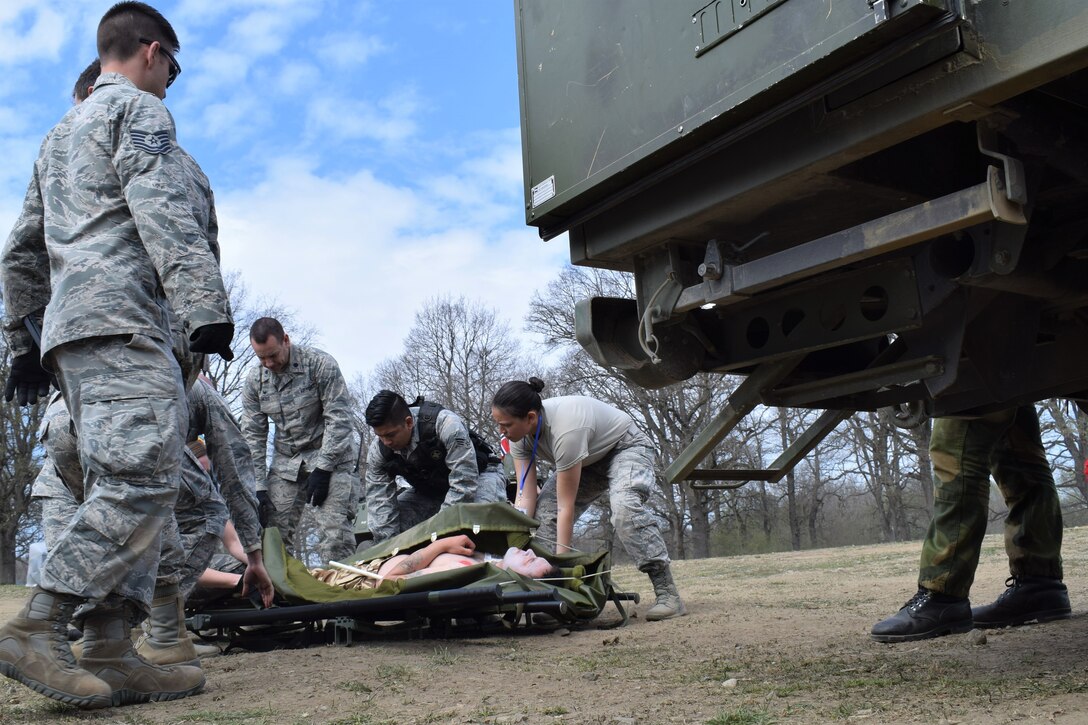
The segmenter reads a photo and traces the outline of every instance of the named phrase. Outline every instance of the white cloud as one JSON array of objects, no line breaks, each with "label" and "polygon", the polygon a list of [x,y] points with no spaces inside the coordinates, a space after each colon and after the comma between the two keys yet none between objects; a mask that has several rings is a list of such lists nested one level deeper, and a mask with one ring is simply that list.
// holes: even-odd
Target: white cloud
[{"label": "white cloud", "polygon": [[294,30],[303,22],[314,15],[315,7],[308,3],[298,3],[287,7],[279,7],[273,10],[262,10],[251,12],[230,24],[228,32],[223,40],[229,47],[236,47],[246,54],[260,56],[275,54],[281,50]]},{"label": "white cloud", "polygon": [[485,141],[495,150],[492,154],[470,160],[466,165],[466,170],[478,177],[489,181],[495,186],[501,188],[518,189],[523,183],[523,170],[520,129],[510,129],[508,130],[489,133]]},{"label": "white cloud", "polygon": [[419,107],[417,95],[413,89],[405,89],[374,104],[368,101],[324,96],[316,97],[307,108],[307,133],[311,138],[330,135],[337,139],[369,139],[387,143],[399,143],[414,135],[418,129],[415,117]]},{"label": "white cloud", "polygon": [[[221,146],[233,146],[243,141],[253,140],[268,119],[268,110],[265,103],[253,92],[245,92],[237,95],[227,101],[206,106],[203,110],[202,120],[199,130],[202,135],[213,139]],[[255,150],[261,154],[260,149]]]},{"label": "white cloud", "polygon": [[296,95],[313,90],[322,77],[317,67],[309,63],[296,61],[291,63],[282,69],[275,77],[275,85],[279,92],[286,95]]},{"label": "white cloud", "polygon": [[[229,102],[231,95],[247,85],[262,84],[266,82],[278,83],[278,77],[271,77],[269,58],[276,58],[276,66],[285,54],[288,65],[295,60],[285,49],[298,35],[306,32],[308,22],[320,13],[322,4],[315,2],[270,2],[266,0],[235,2],[225,0],[221,3],[186,2],[181,6],[182,16],[191,27],[192,42],[182,39],[184,47],[196,49],[190,54],[179,57],[185,71],[184,103],[187,107],[220,101]],[[219,19],[225,17],[236,17],[225,25]]]},{"label": "white cloud", "polygon": [[324,3],[319,0],[307,0],[303,2],[296,0],[181,0],[174,11],[165,14],[173,23],[175,17],[188,21],[194,24],[214,21],[225,16],[234,16],[241,12],[250,12],[256,10],[275,10],[281,13],[303,10],[308,13],[319,11]]},{"label": "white cloud", "polygon": [[249,67],[249,60],[245,54],[233,49],[209,48],[201,51],[191,62],[187,60],[183,68],[187,71],[191,65],[195,73],[185,73],[185,97],[201,97],[211,95],[223,88],[237,88],[245,81]]},{"label": "white cloud", "polygon": [[18,109],[10,106],[0,105],[0,134],[5,136],[26,134],[29,129],[33,126],[25,108]]},{"label": "white cloud", "polygon": [[426,299],[447,294],[478,300],[499,310],[515,330],[520,329],[531,291],[547,285],[567,259],[563,242],[544,245],[532,229],[521,227],[516,216],[507,215],[506,224],[491,226],[471,221],[481,216],[476,205],[490,205],[490,199],[437,200],[424,191],[391,186],[365,171],[340,179],[322,178],[305,161],[295,160],[275,163],[259,187],[218,195],[224,267],[241,269],[244,280],[257,297],[269,296],[292,308],[320,331],[324,348],[337,357],[348,376],[369,372],[377,362],[399,353],[415,313]]},{"label": "white cloud", "polygon": [[471,222],[478,225],[493,226],[520,213],[522,202],[522,167],[519,136],[516,130],[475,134],[465,141],[465,149],[474,148],[486,149],[483,155],[473,155],[448,173],[424,180],[426,190],[439,204],[461,206],[460,211],[471,215]]},{"label": "white cloud", "polygon": [[[34,162],[38,155],[42,139],[24,136],[20,137],[0,137],[0,158],[4,158],[4,163],[0,165],[0,190],[4,190],[10,198],[9,203],[15,206],[16,211],[21,204],[24,192],[32,174]],[[15,221],[15,213],[8,216],[0,215],[0,244]],[[10,199],[16,199],[12,203]]]},{"label": "white cloud", "polygon": [[43,59],[56,60],[67,37],[67,28],[62,15],[51,7],[42,7],[41,3],[30,0],[6,0],[0,6],[0,63],[9,64],[28,63]]},{"label": "white cloud", "polygon": [[323,61],[339,68],[349,68],[364,64],[368,59],[389,49],[387,45],[378,37],[359,34],[337,33],[325,37],[316,41],[314,47],[315,54]]}]

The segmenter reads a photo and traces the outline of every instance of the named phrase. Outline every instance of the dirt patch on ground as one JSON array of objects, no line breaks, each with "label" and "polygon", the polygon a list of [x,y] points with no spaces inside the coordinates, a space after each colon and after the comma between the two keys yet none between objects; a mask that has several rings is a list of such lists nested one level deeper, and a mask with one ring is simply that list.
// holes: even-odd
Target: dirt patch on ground
[{"label": "dirt patch on ground", "polygon": [[[1088,722],[1088,527],[1066,531],[1064,563],[1075,614],[1072,620],[987,633],[985,644],[973,644],[968,634],[892,646],[869,641],[870,625],[897,610],[915,589],[918,543],[834,549],[675,563],[676,578],[691,614],[658,624],[639,618],[616,630],[585,629],[569,633],[367,643],[262,653],[233,654],[205,660],[208,683],[205,693],[185,700],[80,714],[6,680],[0,681],[0,723],[224,723],[250,725],[281,723],[619,723],[698,723],[925,722],[929,723]],[[1007,567],[1000,539],[987,537],[973,595],[976,602],[989,602],[1003,590]],[[641,613],[652,604],[649,581],[626,566],[613,573],[620,588],[642,593]],[[26,591],[0,587],[0,620],[6,620],[20,607]],[[610,607],[602,620],[616,618]]]}]

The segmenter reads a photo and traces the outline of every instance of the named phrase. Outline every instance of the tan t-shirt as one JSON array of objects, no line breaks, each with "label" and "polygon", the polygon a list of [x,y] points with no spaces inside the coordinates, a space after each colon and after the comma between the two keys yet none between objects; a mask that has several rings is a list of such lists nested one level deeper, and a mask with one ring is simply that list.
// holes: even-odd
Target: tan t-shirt
[{"label": "tan t-shirt", "polygon": [[[633,421],[629,415],[605,403],[586,396],[560,396],[543,400],[544,413],[536,459],[554,464],[559,472],[567,470],[580,462],[584,465],[590,465],[602,459],[610,452],[633,425]],[[534,429],[520,441],[511,445],[511,452],[515,459],[526,460],[530,458],[533,449]]]}]

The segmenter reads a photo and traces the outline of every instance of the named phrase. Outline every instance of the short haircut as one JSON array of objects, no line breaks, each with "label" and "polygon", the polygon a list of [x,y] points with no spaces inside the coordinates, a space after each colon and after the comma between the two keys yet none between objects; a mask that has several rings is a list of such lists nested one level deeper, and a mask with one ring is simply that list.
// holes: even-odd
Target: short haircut
[{"label": "short haircut", "polygon": [[259,344],[263,344],[267,342],[269,336],[275,337],[281,343],[285,337],[285,331],[279,321],[271,317],[261,317],[253,323],[250,329],[250,338]]},{"label": "short haircut", "polygon": [[365,411],[365,420],[368,426],[374,427],[394,423],[400,423],[412,415],[404,398],[398,393],[394,391],[383,389],[372,398]]},{"label": "short haircut", "polygon": [[151,41],[157,41],[175,54],[181,48],[177,35],[171,25],[162,14],[146,3],[133,1],[125,1],[113,5],[103,16],[99,24],[97,34],[97,46],[99,58],[108,61],[113,60],[124,61],[134,56],[139,50],[141,38]]},{"label": "short haircut", "polygon": [[528,381],[510,381],[501,386],[494,396],[491,406],[517,418],[525,418],[530,411],[541,411],[543,407],[540,393],[545,387],[544,381],[536,377],[530,377]]},{"label": "short haircut", "polygon": [[89,95],[89,89],[95,82],[101,73],[101,65],[100,60],[96,57],[80,75],[75,84],[73,91],[73,99],[76,103],[80,103],[85,100]]}]

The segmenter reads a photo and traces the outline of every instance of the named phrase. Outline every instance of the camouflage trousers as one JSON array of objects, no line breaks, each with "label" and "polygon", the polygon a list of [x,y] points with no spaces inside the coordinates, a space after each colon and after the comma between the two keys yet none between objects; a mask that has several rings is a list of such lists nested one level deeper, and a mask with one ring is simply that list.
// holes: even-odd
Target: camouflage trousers
[{"label": "camouflage trousers", "polygon": [[[592,465],[583,467],[576,497],[574,520],[578,519],[587,507],[602,496],[608,496],[611,509],[611,522],[621,542],[639,570],[646,571],[658,564],[668,565],[670,561],[659,522],[647,509],[655,486],[654,453],[651,442],[640,434],[628,433],[606,457]],[[557,517],[556,476],[553,472],[545,482],[538,496],[535,518],[542,523],[535,536],[551,548],[555,546],[557,535]]]},{"label": "camouflage trousers", "polygon": [[[164,528],[162,552],[157,579],[159,585],[177,582],[183,594],[188,594],[217,548],[221,536],[208,532],[221,531],[228,518],[227,508],[213,483],[194,456],[185,448],[183,452],[182,478],[174,513],[176,523]],[[57,540],[61,532],[73,519],[84,498],[82,474],[77,441],[71,430],[71,420],[63,399],[51,403],[46,412],[46,420],[41,441],[47,456],[33,485],[31,495],[42,507],[42,526],[47,549]]]},{"label": "camouflage trousers", "polygon": [[[447,494],[432,495],[412,487],[399,490],[396,502],[399,514],[399,529],[398,534],[437,514],[444,506]],[[462,503],[488,503],[506,500],[506,479],[498,464],[491,464],[477,478],[475,497]]]},{"label": "camouflage trousers", "polygon": [[[316,521],[317,549],[323,563],[332,560],[342,561],[353,554],[356,548],[353,530],[358,501],[361,494],[361,483],[352,462],[339,465],[332,473],[328,496],[321,506],[312,509]],[[305,497],[306,469],[302,468],[297,481],[287,479],[269,470],[267,481],[267,489],[274,508],[269,520],[269,525],[279,528],[285,547],[289,552],[298,553],[294,543],[294,537],[306,505]]]},{"label": "camouflage trousers", "polygon": [[934,514],[922,547],[919,586],[954,596],[967,597],[975,576],[989,514],[990,475],[994,478],[1008,508],[1003,531],[1011,574],[1062,578],[1062,517],[1055,483],[1042,445],[1038,417],[1034,406],[1026,405],[973,419],[939,418],[934,421],[930,450],[934,471]]},{"label": "camouflage trousers", "polygon": [[[82,497],[75,497],[56,473],[51,463],[47,458],[33,485],[32,498],[40,504],[41,508],[43,536],[47,552],[53,547],[69,524],[74,520],[79,509]],[[171,583],[178,583],[182,578],[183,566],[185,559],[184,544],[175,519],[171,518],[163,527],[160,559],[155,580],[155,586]],[[95,604],[82,605],[76,612],[75,621],[80,621],[93,611]]]},{"label": "camouflage trousers", "polygon": [[179,591],[187,598],[193,590],[199,578],[217,553],[221,544],[223,531],[229,518],[229,512],[225,502],[211,478],[191,452],[185,449],[181,483],[175,511],[175,515],[183,554],[179,574]]},{"label": "camouflage trousers", "polygon": [[146,612],[150,610],[162,548],[163,532],[171,530],[188,414],[180,370],[168,344],[142,334],[93,338],[65,344],[50,351],[48,362],[55,372],[74,424],[84,478],[84,499],[56,537],[43,564],[41,584],[45,590],[77,595],[95,604],[120,605],[119,598],[131,600]]}]

